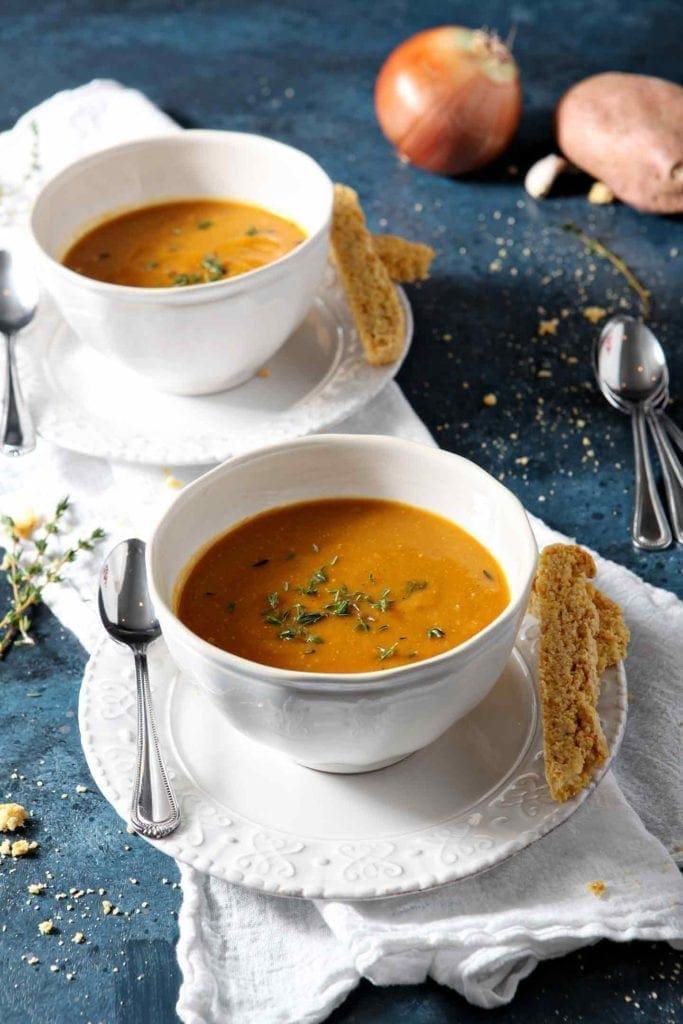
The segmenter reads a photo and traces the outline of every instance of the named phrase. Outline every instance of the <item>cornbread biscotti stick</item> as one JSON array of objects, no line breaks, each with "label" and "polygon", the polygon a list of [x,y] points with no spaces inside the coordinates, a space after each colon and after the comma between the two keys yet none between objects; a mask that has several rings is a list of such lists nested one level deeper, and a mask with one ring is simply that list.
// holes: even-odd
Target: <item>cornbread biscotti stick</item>
[{"label": "cornbread biscotti stick", "polygon": [[595,769],[606,762],[608,748],[596,709],[598,686],[598,638],[600,631],[600,615],[588,580],[596,575],[595,565],[591,556],[577,545],[550,545],[541,552],[537,574],[533,587],[532,607],[540,622],[539,677],[544,739],[545,774],[553,799],[562,802],[577,794],[589,781]]},{"label": "cornbread biscotti stick", "polygon": [[597,667],[598,681],[606,669],[617,664],[625,657],[630,636],[628,628],[625,623],[621,609],[617,604],[596,588],[589,584],[589,589],[591,593],[599,615],[599,627],[597,639],[598,653],[598,662]]},{"label": "cornbread biscotti stick", "polygon": [[436,252],[429,246],[422,243],[409,241],[399,236],[388,234],[372,234],[372,242],[375,253],[380,257],[391,279],[396,282],[403,283],[409,283],[427,279],[430,267]]},{"label": "cornbread biscotti stick", "polygon": [[347,186],[336,184],[331,237],[333,255],[367,360],[372,365],[381,365],[395,361],[402,355],[405,329],[403,312],[394,286],[382,261],[375,251],[356,192]]}]

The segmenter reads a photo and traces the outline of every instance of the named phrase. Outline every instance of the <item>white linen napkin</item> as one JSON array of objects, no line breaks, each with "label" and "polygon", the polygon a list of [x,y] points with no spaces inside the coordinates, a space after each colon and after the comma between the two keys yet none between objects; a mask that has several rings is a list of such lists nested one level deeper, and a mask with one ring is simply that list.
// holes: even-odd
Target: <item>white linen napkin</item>
[{"label": "white linen napkin", "polygon": [[[276,898],[249,891],[181,867],[183,894],[178,955],[184,977],[177,1012],[189,1024],[290,1024],[322,1021],[363,976],[378,984],[419,982],[428,976],[454,988],[476,1005],[494,1006],[511,1000],[520,980],[542,959],[557,956],[601,938],[683,941],[683,882],[671,857],[683,851],[683,792],[678,734],[683,674],[683,604],[671,594],[649,586],[622,567],[597,558],[600,586],[624,607],[632,633],[628,670],[631,703],[628,729],[615,768],[569,822],[516,857],[481,876],[424,895],[366,903],[317,903]],[[22,118],[13,131],[0,135],[0,176],[9,200],[0,206],[0,227],[22,224],[31,195],[43,175],[102,145],[168,130],[173,124],[140,94],[111,82],[98,81],[50,99]],[[171,497],[160,467],[127,467],[57,449],[43,441],[32,455],[4,464],[0,487],[0,510],[19,515],[31,507],[46,512],[67,492],[73,497],[79,533],[104,524],[111,543],[132,533],[144,536]],[[101,633],[94,609],[97,557],[77,563],[70,584],[46,594],[48,605],[89,650]],[[337,429],[349,432],[382,432],[433,444],[432,439],[394,383],[371,406]],[[563,539],[532,517],[539,544]],[[598,899],[585,888],[593,880],[605,881],[606,894]],[[184,468],[176,474],[187,482],[202,471]],[[40,168],[24,180],[31,160]]]}]

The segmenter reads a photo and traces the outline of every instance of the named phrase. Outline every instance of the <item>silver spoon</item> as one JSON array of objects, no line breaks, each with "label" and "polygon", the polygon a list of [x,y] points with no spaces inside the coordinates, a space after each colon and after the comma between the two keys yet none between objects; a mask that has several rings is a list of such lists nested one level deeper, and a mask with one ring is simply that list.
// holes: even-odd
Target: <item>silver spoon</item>
[{"label": "silver spoon", "polygon": [[159,747],[153,714],[146,654],[148,646],[160,636],[161,631],[148,593],[145,564],[145,543],[137,539],[130,539],[120,543],[110,552],[101,569],[98,601],[101,618],[106,630],[114,640],[131,648],[135,658],[138,710],[138,759],[131,811],[131,823],[137,832],[150,838],[161,839],[175,830],[180,823],[181,813]]},{"label": "silver spoon", "polygon": [[15,456],[25,454],[33,450],[36,442],[35,432],[31,417],[20,390],[16,367],[15,346],[18,333],[34,318],[38,301],[38,288],[36,279],[29,261],[19,250],[0,250],[0,331],[5,335],[6,347],[6,379],[5,394],[0,421],[0,435],[3,454]]},{"label": "silver spoon", "polygon": [[608,321],[596,342],[593,353],[593,367],[598,384],[607,401],[620,411],[630,414],[632,422],[635,465],[635,504],[632,523],[632,539],[636,547],[652,551],[670,546],[672,535],[657,492],[647,444],[646,421],[650,425],[662,462],[664,479],[677,537],[683,540],[683,479],[679,480],[669,456],[676,457],[652,410],[668,386],[668,374],[661,346],[647,328],[633,317],[617,316]]}]

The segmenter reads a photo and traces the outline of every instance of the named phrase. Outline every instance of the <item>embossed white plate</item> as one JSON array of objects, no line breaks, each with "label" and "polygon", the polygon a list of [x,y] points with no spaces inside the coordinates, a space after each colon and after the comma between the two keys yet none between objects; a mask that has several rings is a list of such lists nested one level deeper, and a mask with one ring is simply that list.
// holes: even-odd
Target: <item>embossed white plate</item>
[{"label": "embossed white plate", "polygon": [[[483,871],[533,842],[570,817],[607,770],[606,765],[582,794],[562,805],[552,802],[543,773],[542,744],[535,683],[537,623],[527,618],[505,671],[487,699],[431,746],[384,770],[358,775],[333,775],[305,769],[234,731],[191,681],[179,674],[161,640],[150,650],[150,671],[160,737],[182,806],[183,823],[175,834],[151,845],[203,872],[278,895],[336,899],[367,899],[421,891]],[[131,656],[104,638],[87,665],[80,696],[79,718],[83,748],[95,781],[120,815],[127,820],[135,756],[135,689]],[[626,679],[622,666],[605,674],[599,708],[612,759],[621,740],[626,720]],[[282,729],[293,727],[284,716]]]},{"label": "embossed white plate", "polygon": [[[40,434],[49,441],[78,452],[128,462],[180,465],[209,465],[260,446],[325,429],[346,418],[370,401],[397,372],[402,360],[385,367],[372,367],[365,361],[345,298],[331,267],[308,316],[263,370],[266,376],[257,376],[242,386],[214,395],[192,397],[167,395],[154,391],[139,377],[80,342],[46,298],[36,322],[25,333],[17,352],[21,381]],[[411,309],[403,290],[398,289],[406,320],[404,357],[412,339],[413,324]]]}]

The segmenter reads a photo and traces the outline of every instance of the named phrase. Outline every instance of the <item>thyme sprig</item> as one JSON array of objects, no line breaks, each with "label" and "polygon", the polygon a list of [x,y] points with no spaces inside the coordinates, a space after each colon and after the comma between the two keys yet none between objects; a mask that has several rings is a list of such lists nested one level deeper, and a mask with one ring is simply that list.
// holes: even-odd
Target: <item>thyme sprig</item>
[{"label": "thyme sprig", "polygon": [[651,291],[643,285],[623,259],[611,250],[601,241],[588,235],[570,220],[563,225],[563,230],[577,236],[583,244],[587,250],[609,261],[625,279],[630,287],[637,295],[641,304],[641,312],[644,320],[648,319],[650,312]]},{"label": "thyme sprig", "polygon": [[27,537],[23,536],[13,518],[7,515],[0,516],[0,522],[9,542],[0,569],[4,574],[10,589],[10,606],[0,621],[0,660],[13,644],[35,644],[30,632],[32,623],[32,611],[42,600],[45,587],[63,582],[62,569],[75,561],[81,552],[90,552],[106,536],[100,528],[61,551],[54,550],[55,540],[63,530],[63,518],[71,505],[68,496],[60,501],[51,517]]}]

